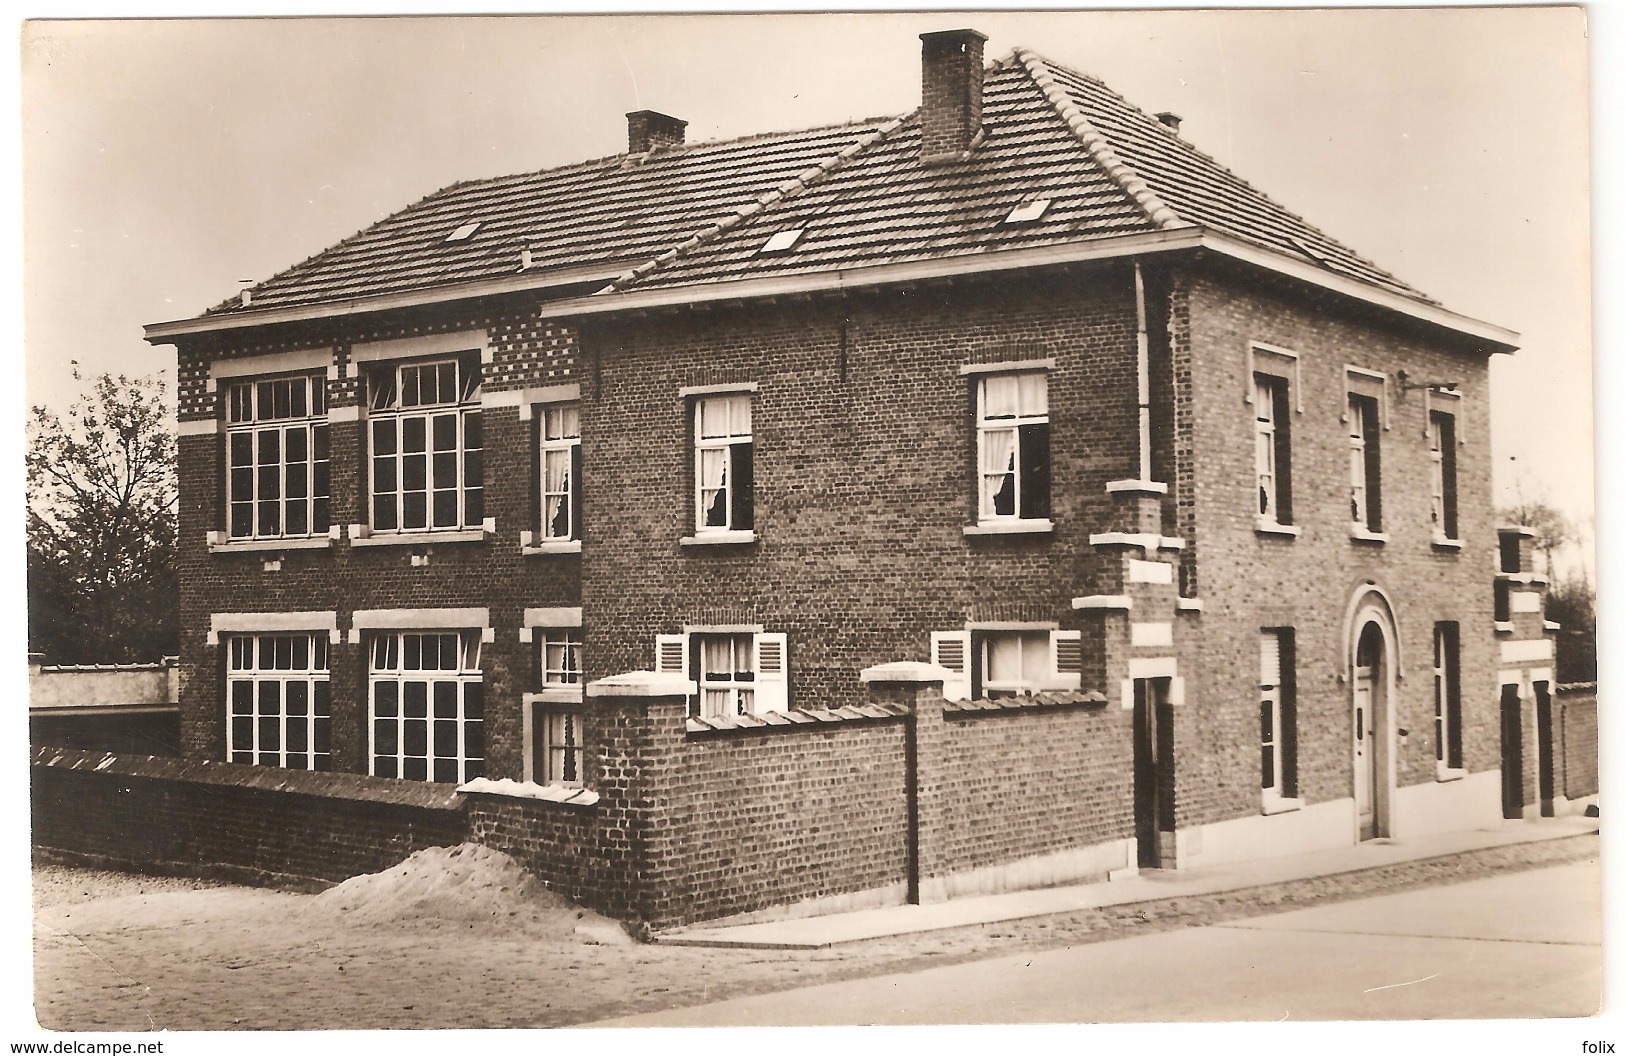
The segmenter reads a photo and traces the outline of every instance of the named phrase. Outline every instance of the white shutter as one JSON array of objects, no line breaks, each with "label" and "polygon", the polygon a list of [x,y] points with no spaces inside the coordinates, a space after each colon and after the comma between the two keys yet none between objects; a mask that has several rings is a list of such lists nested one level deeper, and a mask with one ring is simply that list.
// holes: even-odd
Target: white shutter
[{"label": "white shutter", "polygon": [[1281,686],[1280,643],[1280,635],[1273,631],[1266,631],[1260,635],[1260,687],[1277,687]]},{"label": "white shutter", "polygon": [[758,714],[788,711],[788,660],[787,635],[783,633],[760,633],[754,636],[756,683],[754,712]]},{"label": "white shutter", "polygon": [[1082,657],[1081,630],[1055,630],[1050,632],[1051,653],[1055,672],[1055,689],[1081,689]]},{"label": "white shutter", "polygon": [[970,631],[957,631],[953,632],[931,632],[932,663],[947,669],[951,677],[944,682],[943,692],[945,699],[953,701],[969,699],[971,693],[970,676]]},{"label": "white shutter", "polygon": [[686,634],[656,634],[655,669],[656,673],[688,674],[688,640]]}]

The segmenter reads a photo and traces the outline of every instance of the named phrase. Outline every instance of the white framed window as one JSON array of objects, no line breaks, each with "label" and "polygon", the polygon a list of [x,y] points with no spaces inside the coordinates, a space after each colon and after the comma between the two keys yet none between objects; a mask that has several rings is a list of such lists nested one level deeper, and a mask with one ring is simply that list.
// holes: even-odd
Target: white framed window
[{"label": "white framed window", "polygon": [[1463,769],[1461,726],[1459,626],[1453,622],[1441,622],[1434,625],[1433,660],[1434,713],[1436,762],[1441,776]]},{"label": "white framed window", "polygon": [[228,537],[232,539],[295,538],[327,535],[329,526],[330,476],[325,374],[242,380],[226,385],[227,505]]},{"label": "white framed window", "polygon": [[1359,532],[1376,533],[1382,531],[1380,405],[1377,397],[1352,391],[1348,396],[1347,416],[1349,451],[1349,506],[1351,527]]},{"label": "white framed window", "polygon": [[580,484],[581,464],[579,403],[544,405],[540,414],[539,492],[541,496],[540,539],[554,543],[580,539]]},{"label": "white framed window", "polygon": [[1428,429],[1428,442],[1430,465],[1430,517],[1434,538],[1441,541],[1458,540],[1456,465],[1456,439],[1455,416],[1447,411],[1434,410],[1429,412]]},{"label": "white framed window", "polygon": [[582,682],[581,656],[583,645],[582,632],[576,628],[550,628],[543,632],[540,639],[540,661],[541,683],[543,689],[579,689]]},{"label": "white framed window", "polygon": [[980,629],[931,633],[931,662],[947,670],[943,693],[946,700],[987,699],[1073,690],[1081,688],[1082,654],[1081,631],[1039,627]]},{"label": "white framed window", "polygon": [[371,636],[369,654],[370,739],[371,775],[412,780],[462,783],[484,774],[483,684],[479,631],[380,631]]},{"label": "white framed window", "polygon": [[467,355],[449,359],[389,365],[370,373],[368,398],[370,527],[375,533],[448,531],[482,527],[484,521],[480,373],[477,355]]},{"label": "white framed window", "polygon": [[1047,390],[1047,373],[1041,370],[979,375],[975,383],[978,477],[978,523],[1050,518],[1050,429]]},{"label": "white framed window", "polygon": [[1257,507],[1256,512],[1261,522],[1279,525],[1292,525],[1290,406],[1288,378],[1258,371],[1254,376],[1253,400]]},{"label": "white framed window", "polygon": [[697,696],[690,701],[690,716],[721,719],[789,710],[788,641],[785,633],[720,629],[698,629],[682,634],[656,636],[656,672],[684,673],[698,684]]},{"label": "white framed window", "polygon": [[585,747],[582,738],[582,716],[579,708],[554,705],[537,705],[537,713],[541,734],[539,741],[540,757],[537,761],[536,770],[540,784],[582,787],[584,780]]},{"label": "white framed window", "polygon": [[1294,688],[1295,653],[1293,631],[1287,628],[1264,629],[1259,636],[1259,697],[1260,783],[1267,806],[1297,797],[1296,730],[1296,714]]},{"label": "white framed window", "polygon": [[328,633],[315,633],[231,635],[227,640],[226,690],[228,712],[226,758],[231,762],[311,770],[331,769]]},{"label": "white framed window", "polygon": [[729,393],[696,397],[693,406],[695,449],[695,534],[747,531],[754,529],[753,484],[753,445],[751,395],[747,393]]}]

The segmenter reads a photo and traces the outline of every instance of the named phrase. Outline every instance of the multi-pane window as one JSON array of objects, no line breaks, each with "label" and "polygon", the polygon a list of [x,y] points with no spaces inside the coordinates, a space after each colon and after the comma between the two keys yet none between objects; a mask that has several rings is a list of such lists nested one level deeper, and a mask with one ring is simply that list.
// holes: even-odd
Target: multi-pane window
[{"label": "multi-pane window", "polygon": [[328,636],[324,632],[316,634],[264,634],[229,637],[226,679],[229,720],[227,724],[227,760],[235,762],[314,770],[330,770],[330,728]]},{"label": "multi-pane window", "polygon": [[697,660],[699,691],[699,714],[705,717],[729,717],[753,712],[757,677],[754,654],[754,636],[750,634],[699,634],[692,637]]},{"label": "multi-pane window", "polygon": [[1254,376],[1255,458],[1257,497],[1257,512],[1261,520],[1283,525],[1292,523],[1290,469],[1290,421],[1288,405],[1288,383],[1286,378],[1257,372]]},{"label": "multi-pane window", "polygon": [[1450,540],[1457,539],[1457,519],[1455,417],[1448,412],[1432,411],[1429,416],[1428,435],[1430,466],[1431,522],[1435,537]]},{"label": "multi-pane window", "polygon": [[1459,626],[1453,622],[1435,623],[1433,649],[1434,708],[1436,759],[1441,768],[1454,770],[1462,768],[1459,633]]},{"label": "multi-pane window", "polygon": [[542,501],[540,535],[543,540],[566,541],[579,539],[580,480],[580,413],[578,404],[561,404],[544,407],[541,413],[540,490]]},{"label": "multi-pane window", "polygon": [[542,738],[540,783],[579,787],[583,782],[584,747],[581,730],[581,712],[577,709],[548,706],[539,710]]},{"label": "multi-pane window", "polygon": [[324,375],[303,375],[231,383],[226,390],[227,418],[227,482],[228,536],[233,539],[280,538],[326,535],[329,527],[329,443],[326,419],[326,383]]},{"label": "multi-pane window", "polygon": [[467,357],[433,362],[396,365],[370,375],[369,404],[371,527],[376,532],[475,529],[483,524],[482,443],[478,361]]},{"label": "multi-pane window", "polygon": [[539,670],[542,698],[533,703],[532,772],[539,783],[579,787],[583,781],[584,744],[582,734],[582,715],[579,703],[583,679],[581,659],[583,637],[578,628],[552,628],[543,631],[538,640]]},{"label": "multi-pane window", "polygon": [[1055,666],[1051,651],[1050,634],[1046,631],[1016,632],[1017,631],[980,633],[975,635],[980,677],[980,698],[994,698],[1034,694],[1053,684]]},{"label": "multi-pane window", "polygon": [[380,632],[371,639],[369,681],[371,704],[371,773],[377,776],[462,783],[484,774],[483,695],[479,632]]},{"label": "multi-pane window", "polygon": [[1292,633],[1290,629],[1266,629],[1260,635],[1259,701],[1261,760],[1260,783],[1267,796],[1283,799],[1296,797],[1296,723],[1292,676],[1294,665]]},{"label": "multi-pane window", "polygon": [[1050,515],[1050,455],[1047,374],[1039,370],[1015,373],[982,375],[976,382],[976,406],[978,465],[978,520],[1047,519]]},{"label": "multi-pane window", "polygon": [[583,641],[581,632],[576,629],[548,629],[541,637],[541,679],[543,688],[579,688],[581,683],[581,654]]},{"label": "multi-pane window", "polygon": [[753,529],[753,451],[751,398],[748,393],[699,397],[694,403],[695,450],[696,532],[747,531]]},{"label": "multi-pane window", "polygon": [[1380,444],[1379,406],[1376,398],[1352,392],[1348,397],[1350,522],[1355,528],[1373,533],[1381,531]]}]

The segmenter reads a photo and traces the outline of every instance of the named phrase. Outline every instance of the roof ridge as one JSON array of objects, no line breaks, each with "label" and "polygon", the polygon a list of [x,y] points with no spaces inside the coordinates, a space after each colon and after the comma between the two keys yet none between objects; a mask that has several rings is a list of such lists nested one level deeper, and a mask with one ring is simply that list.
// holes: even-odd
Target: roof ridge
[{"label": "roof ridge", "polygon": [[[1294,218],[1306,228],[1333,246],[1357,260],[1373,271],[1406,288],[1413,294],[1430,303],[1438,303],[1432,297],[1369,258],[1352,246],[1322,229],[1302,212],[1286,204],[1248,179],[1230,165],[1204,150],[1194,142],[1158,122],[1155,127],[1165,136],[1185,150],[1203,159],[1258,196]],[[1102,79],[1087,72],[1069,67],[1061,67],[1068,73],[1092,84],[1130,108],[1141,110],[1138,106]],[[1047,65],[1051,65],[1048,60],[1040,59]]]},{"label": "roof ridge", "polygon": [[910,115],[904,115],[889,120],[871,133],[860,137],[831,157],[816,163],[774,189],[763,194],[717,223],[696,233],[688,239],[650,260],[626,271],[597,293],[608,293],[637,281],[769,208],[807,188],[838,171],[871,146],[883,140],[898,129]]},{"label": "roof ridge", "polygon": [[1181,218],[1117,153],[1105,136],[1096,128],[1056,81],[1050,70],[1048,60],[1026,48],[1018,46],[1012,52],[1061,118],[1098,165],[1123,191],[1135,201],[1158,228],[1167,229],[1193,226]]}]

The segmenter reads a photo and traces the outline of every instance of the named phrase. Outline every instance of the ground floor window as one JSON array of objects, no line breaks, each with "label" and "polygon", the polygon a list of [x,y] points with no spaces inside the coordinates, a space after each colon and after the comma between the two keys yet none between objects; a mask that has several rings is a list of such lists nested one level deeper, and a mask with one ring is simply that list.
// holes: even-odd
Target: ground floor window
[{"label": "ground floor window", "polygon": [[1081,684],[1082,644],[1080,631],[1040,627],[933,632],[931,636],[931,662],[947,670],[943,691],[947,700],[988,699],[1078,690]]},{"label": "ground floor window", "polygon": [[696,697],[690,699],[690,718],[722,719],[784,711],[788,709],[788,642],[786,634],[718,629],[656,636],[656,671],[687,674],[697,685]]},{"label": "ground floor window", "polygon": [[1259,637],[1260,666],[1259,691],[1261,786],[1266,798],[1291,799],[1296,797],[1296,722],[1293,677],[1295,667],[1292,630],[1283,628],[1265,629]]},{"label": "ground floor window", "polygon": [[459,783],[484,775],[483,686],[480,662],[480,634],[476,631],[382,632],[371,639],[369,677],[371,724],[371,773],[377,776]]},{"label": "ground floor window", "polygon": [[331,768],[328,639],[326,632],[314,634],[272,634],[238,635],[228,639],[227,697],[228,701],[227,759],[232,762],[324,771]]},{"label": "ground floor window", "polygon": [[1433,663],[1436,762],[1443,770],[1458,770],[1462,768],[1461,711],[1459,678],[1459,628],[1455,622],[1435,623]]},{"label": "ground floor window", "polygon": [[582,716],[578,708],[566,705],[538,704],[536,714],[540,735],[538,757],[535,761],[538,784],[579,787],[583,784],[584,748],[582,737]]}]

